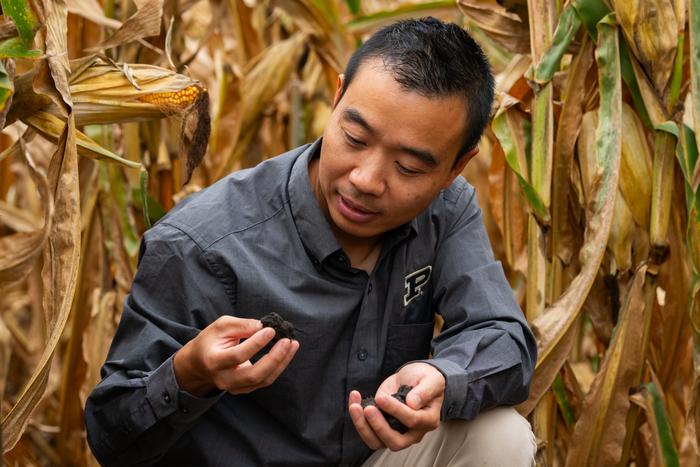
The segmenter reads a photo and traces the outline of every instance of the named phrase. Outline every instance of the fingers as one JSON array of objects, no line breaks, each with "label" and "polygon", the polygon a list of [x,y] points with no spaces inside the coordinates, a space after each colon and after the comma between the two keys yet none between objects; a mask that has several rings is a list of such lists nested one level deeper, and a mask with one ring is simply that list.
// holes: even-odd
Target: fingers
[{"label": "fingers", "polygon": [[359,391],[351,391],[349,399],[349,405],[348,410],[354,425],[360,437],[370,449],[376,450],[386,447],[377,436],[369,425],[366,419],[364,410],[372,408],[378,413],[380,412],[373,407],[362,408],[361,403],[361,397]]},{"label": "fingers", "polygon": [[378,407],[385,412],[393,416],[405,425],[409,430],[430,431],[438,427],[440,422],[440,410],[441,404],[436,404],[431,402],[440,402],[435,398],[419,410],[415,410],[390,395],[379,393],[375,399]]},{"label": "fingers", "polygon": [[385,418],[378,408],[373,406],[369,406],[364,409],[365,419],[372,434],[382,445],[393,451],[397,451],[405,448],[420,441],[426,432],[417,430],[410,430],[403,434],[395,430],[390,426]]},{"label": "fingers", "polygon": [[249,337],[262,328],[262,323],[256,319],[241,318],[225,315],[220,317],[212,323],[217,331],[220,335],[236,339],[245,338]]},{"label": "fingers", "polygon": [[267,345],[275,337],[275,330],[271,328],[267,327],[259,330],[243,342],[228,348],[222,353],[221,360],[222,370],[224,366],[236,366],[250,359]]},{"label": "fingers", "polygon": [[258,360],[255,364],[244,367],[239,367],[232,372],[230,377],[232,384],[228,391],[234,394],[247,393],[259,388],[271,385],[287,367],[299,348],[299,342],[286,339],[280,339],[269,352]]}]

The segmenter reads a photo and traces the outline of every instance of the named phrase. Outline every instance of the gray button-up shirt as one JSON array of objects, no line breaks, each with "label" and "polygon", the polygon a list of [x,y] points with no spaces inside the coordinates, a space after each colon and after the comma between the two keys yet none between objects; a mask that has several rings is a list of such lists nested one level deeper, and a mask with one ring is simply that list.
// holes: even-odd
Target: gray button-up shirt
[{"label": "gray button-up shirt", "polygon": [[[505,279],[501,265],[494,259],[473,188],[461,176],[413,221],[387,234],[373,274],[352,268],[319,207],[309,182],[308,162],[320,149],[321,140],[266,161],[253,169],[236,172],[179,204],[143,236],[138,270],[102,374],[103,379],[88,399],[85,412],[88,440],[95,455],[105,465],[157,464],[168,465],[248,466],[305,465],[358,465],[371,453],[358,436],[347,411],[348,393],[355,388],[365,396],[374,394],[380,383],[405,363],[424,359],[442,372],[447,382],[441,417],[472,419],[483,409],[496,405],[517,403],[526,399],[536,356],[535,341]],[[218,394],[199,399],[179,389],[173,373],[172,355],[222,314],[256,319],[274,310],[295,325],[300,348],[291,364],[272,385],[245,395]],[[436,311],[445,319],[441,334],[431,339]]]}]

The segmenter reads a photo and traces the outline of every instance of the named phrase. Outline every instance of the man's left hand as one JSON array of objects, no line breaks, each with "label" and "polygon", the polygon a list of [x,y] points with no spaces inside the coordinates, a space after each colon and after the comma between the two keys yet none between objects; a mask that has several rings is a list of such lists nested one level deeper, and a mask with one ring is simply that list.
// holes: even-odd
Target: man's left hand
[{"label": "man's left hand", "polygon": [[[361,394],[357,391],[351,391],[349,398],[349,414],[361,438],[373,450],[388,448],[393,451],[397,451],[419,442],[427,432],[434,430],[439,426],[442,403],[444,398],[445,378],[436,368],[426,363],[416,362],[405,366],[398,372],[385,380],[379,387],[375,396],[376,406],[368,406],[363,409],[361,405]],[[379,409],[394,416],[409,429],[403,434],[391,428]],[[414,387],[406,396],[406,405],[392,397],[402,384]]]}]

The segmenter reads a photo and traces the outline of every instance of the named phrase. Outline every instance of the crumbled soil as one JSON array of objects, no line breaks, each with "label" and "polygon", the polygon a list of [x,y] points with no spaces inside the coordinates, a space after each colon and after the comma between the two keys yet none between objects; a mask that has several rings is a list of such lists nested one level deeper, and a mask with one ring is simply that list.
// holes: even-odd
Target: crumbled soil
[{"label": "crumbled soil", "polygon": [[263,316],[260,320],[262,323],[263,327],[272,327],[276,333],[271,342],[273,344],[284,338],[295,339],[295,329],[292,323],[285,320],[278,313],[273,312]]},{"label": "crumbled soil", "polygon": [[[383,414],[391,428],[401,433],[405,433],[409,430],[405,425],[393,416],[380,409],[380,412]],[[413,387],[406,385],[402,385],[396,393],[392,394],[393,397],[405,404],[407,395]],[[361,404],[363,408],[371,405],[376,406],[375,400],[373,396],[369,396],[362,399]]]}]

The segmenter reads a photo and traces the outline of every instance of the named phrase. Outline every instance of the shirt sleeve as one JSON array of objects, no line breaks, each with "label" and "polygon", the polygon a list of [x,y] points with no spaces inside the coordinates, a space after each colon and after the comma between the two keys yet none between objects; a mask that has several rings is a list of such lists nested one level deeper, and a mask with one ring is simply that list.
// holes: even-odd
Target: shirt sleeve
[{"label": "shirt sleeve", "polygon": [[223,285],[212,271],[212,264],[192,239],[175,227],[160,223],[147,231],[142,240],[138,268],[130,293],[126,298],[121,319],[102,372],[102,380],[91,393],[86,403],[85,418],[88,442],[95,456],[102,465],[147,465],[155,462],[219,399],[220,393],[204,398],[196,397],[178,388],[173,367],[173,354],[207,325],[232,307]]},{"label": "shirt sleeve", "polygon": [[536,342],[523,314],[515,300],[500,263],[495,260],[483,223],[481,211],[472,187],[467,184],[454,206],[456,213],[447,217],[454,220],[446,228],[446,234],[438,244],[434,269],[435,305],[444,319],[444,325],[440,334],[433,339],[431,346],[433,358],[425,361],[440,370],[446,378],[445,396],[441,415],[443,419],[455,418],[474,419],[482,410],[499,405],[514,405],[527,399],[536,358]]}]

